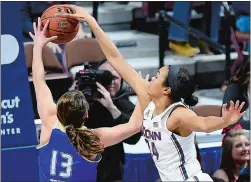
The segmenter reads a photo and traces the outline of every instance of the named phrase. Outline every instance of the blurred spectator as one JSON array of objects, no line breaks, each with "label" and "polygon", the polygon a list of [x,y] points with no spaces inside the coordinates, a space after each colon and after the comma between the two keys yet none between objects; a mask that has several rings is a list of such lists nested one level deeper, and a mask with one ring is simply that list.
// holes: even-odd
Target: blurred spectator
[{"label": "blurred spectator", "polygon": [[[114,78],[112,82],[108,87],[104,88],[99,88],[103,91],[99,92],[103,95],[103,98],[96,100],[93,105],[90,105],[89,116],[87,120],[85,125],[89,128],[110,127],[125,123],[127,123],[133,111],[135,106],[129,101],[128,97],[122,97],[115,99],[115,98],[120,96],[123,93],[121,92],[122,82],[123,82],[120,75],[115,71],[107,61],[100,63],[99,70],[108,70],[113,74]],[[107,148],[106,147],[102,155],[102,158],[98,165],[97,170],[97,181],[110,181],[108,182],[117,181],[123,181],[123,166],[125,162],[125,157],[123,145],[123,142]],[[141,136],[141,133],[138,133],[123,141],[128,144],[136,144],[139,140]]]},{"label": "blurred spectator", "polygon": [[[236,27],[239,32],[237,32],[237,36],[239,39],[243,39],[249,42],[250,40],[250,2],[241,2],[235,1],[237,2],[232,2],[232,6],[234,11],[236,15]],[[250,55],[250,43],[248,43],[248,47],[247,49]]]},{"label": "blurred spectator", "polygon": [[[183,56],[187,56],[190,57],[195,55],[199,53],[199,50],[193,47],[189,44],[189,37],[187,31],[184,30],[175,25],[176,24],[171,23],[170,25],[169,36],[169,47],[176,53]],[[173,17],[178,21],[184,24],[185,25],[189,26],[191,15],[191,2],[185,1],[187,2],[183,2],[179,1],[181,2],[175,2],[173,9]],[[220,22],[220,18],[219,14],[220,12],[221,2],[215,1],[211,1],[212,10],[211,17],[211,22],[207,22],[207,23],[211,23],[210,34],[212,40],[216,42],[218,42],[219,36]],[[203,49],[208,52],[210,51],[206,50],[205,45],[204,44]]]},{"label": "blurred spectator", "polygon": [[230,2],[232,3],[232,7],[235,12],[236,16],[245,15],[250,15],[250,1],[232,1],[234,2]]},{"label": "blurred spectator", "polygon": [[229,85],[228,85],[223,98],[223,103],[227,103],[229,108],[230,103],[231,99],[234,103],[235,102],[238,100],[241,102],[245,101],[245,104],[243,108],[243,111],[246,111],[244,116],[237,122],[237,124],[241,124],[243,128],[249,130],[250,128],[249,104],[250,94],[250,60],[247,60],[242,63],[238,69],[235,74],[230,80],[230,81]]},{"label": "blurred spectator", "polygon": [[[23,28],[22,33],[23,31],[24,42],[31,42],[32,40],[29,35],[29,32],[33,32],[33,22],[37,22],[38,17],[41,17],[44,11],[51,6],[58,4],[76,4],[75,1],[31,1],[27,2],[23,2],[23,6],[21,10],[22,14],[22,18]],[[55,44],[50,42],[50,43],[47,44],[53,51],[57,56],[61,62],[62,64],[62,59],[63,45],[61,45]],[[85,36],[85,34],[83,30],[83,26],[81,23],[80,26],[79,31],[75,39],[78,38],[84,38]]]},{"label": "blurred spectator", "polygon": [[240,125],[237,125],[234,129],[226,131],[226,133],[223,139],[222,144],[222,154],[220,168],[213,175],[214,180],[218,182],[246,182],[250,181],[250,165],[249,163],[250,159],[250,155],[249,140],[247,136],[244,133]]}]

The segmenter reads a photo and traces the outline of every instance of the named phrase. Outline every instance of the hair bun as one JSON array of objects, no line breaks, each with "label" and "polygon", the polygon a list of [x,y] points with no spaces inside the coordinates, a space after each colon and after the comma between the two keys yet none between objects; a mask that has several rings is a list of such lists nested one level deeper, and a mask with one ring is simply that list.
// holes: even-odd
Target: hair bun
[{"label": "hair bun", "polygon": [[195,95],[190,95],[188,98],[184,99],[184,103],[188,105],[189,106],[195,106],[198,102],[198,97],[194,96]]}]

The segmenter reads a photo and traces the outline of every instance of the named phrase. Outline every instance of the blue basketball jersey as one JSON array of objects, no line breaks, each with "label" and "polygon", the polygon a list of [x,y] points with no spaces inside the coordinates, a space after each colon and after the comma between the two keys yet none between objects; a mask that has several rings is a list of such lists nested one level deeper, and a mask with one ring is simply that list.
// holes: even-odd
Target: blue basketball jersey
[{"label": "blue basketball jersey", "polygon": [[89,161],[83,158],[76,150],[69,140],[65,132],[62,131],[56,128],[52,131],[49,143],[43,147],[39,148],[39,161],[40,181],[55,181],[59,182],[60,181],[96,181],[96,169],[98,162],[100,158],[94,161]]}]

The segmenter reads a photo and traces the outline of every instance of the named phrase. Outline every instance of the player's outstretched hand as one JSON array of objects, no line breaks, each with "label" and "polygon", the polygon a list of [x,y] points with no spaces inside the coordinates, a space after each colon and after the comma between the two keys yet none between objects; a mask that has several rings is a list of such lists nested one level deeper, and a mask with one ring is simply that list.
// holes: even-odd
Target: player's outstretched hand
[{"label": "player's outstretched hand", "polygon": [[92,17],[84,8],[76,5],[66,4],[68,5],[61,5],[65,7],[66,6],[72,9],[72,12],[66,13],[62,13],[64,12],[60,13],[60,12],[55,14],[56,16],[60,16],[71,17],[77,19],[81,21],[86,21],[86,23],[88,19]]},{"label": "player's outstretched hand", "polygon": [[227,104],[224,104],[222,108],[222,117],[227,124],[228,122],[228,125],[231,125],[235,123],[244,115],[245,111],[241,113],[241,111],[245,103],[246,102],[242,102],[240,106],[239,101],[238,99],[234,105],[234,103],[231,99],[230,104],[230,105],[229,109],[226,108]]},{"label": "player's outstretched hand", "polygon": [[45,35],[45,33],[46,33],[49,22],[49,20],[47,20],[47,21],[43,28],[41,26],[41,20],[39,16],[38,20],[38,24],[37,26],[35,22],[33,22],[33,25],[34,33],[33,35],[30,31],[29,34],[33,40],[34,42],[34,46],[42,47],[44,46],[51,41],[55,40],[58,37],[56,36],[55,36],[47,38]]}]

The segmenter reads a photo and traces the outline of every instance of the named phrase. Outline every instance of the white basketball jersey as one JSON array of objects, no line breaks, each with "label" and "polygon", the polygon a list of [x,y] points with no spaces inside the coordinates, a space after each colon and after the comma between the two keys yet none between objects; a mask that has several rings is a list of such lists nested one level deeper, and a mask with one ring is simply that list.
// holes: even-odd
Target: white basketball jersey
[{"label": "white basketball jersey", "polygon": [[168,122],[168,118],[173,109],[178,106],[182,106],[186,107],[182,102],[178,102],[173,104],[167,108],[164,112],[157,116],[153,118],[153,113],[155,109],[155,105],[152,101],[144,111],[143,134],[147,143],[160,176],[162,181],[183,181],[187,180],[197,174],[202,172],[200,164],[197,159],[197,158],[194,140],[195,140],[195,134],[193,131],[188,137],[183,137],[173,133],[167,129],[166,122]]}]

